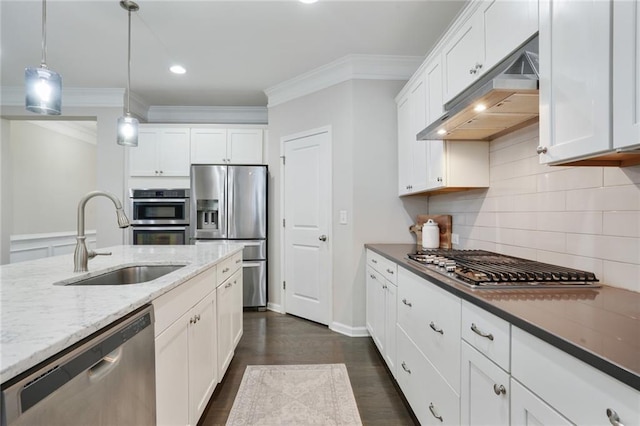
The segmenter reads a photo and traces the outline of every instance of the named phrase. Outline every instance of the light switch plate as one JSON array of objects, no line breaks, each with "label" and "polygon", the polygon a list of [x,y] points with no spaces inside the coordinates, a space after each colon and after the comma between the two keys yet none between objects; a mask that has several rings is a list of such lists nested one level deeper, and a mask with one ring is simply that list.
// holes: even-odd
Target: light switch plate
[{"label": "light switch plate", "polygon": [[347,211],[343,210],[340,210],[339,215],[339,220],[340,224],[347,224]]}]

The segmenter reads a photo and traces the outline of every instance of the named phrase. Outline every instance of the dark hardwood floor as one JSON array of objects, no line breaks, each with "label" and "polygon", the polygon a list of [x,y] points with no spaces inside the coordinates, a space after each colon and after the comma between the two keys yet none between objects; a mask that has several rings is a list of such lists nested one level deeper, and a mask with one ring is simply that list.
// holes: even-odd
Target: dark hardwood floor
[{"label": "dark hardwood floor", "polygon": [[293,316],[269,312],[245,311],[244,316],[244,333],[224,379],[218,386],[199,424],[204,426],[225,424],[247,365],[345,363],[363,425],[415,425],[419,424],[410,410],[387,369],[371,338],[352,338],[331,331],[325,326]]}]

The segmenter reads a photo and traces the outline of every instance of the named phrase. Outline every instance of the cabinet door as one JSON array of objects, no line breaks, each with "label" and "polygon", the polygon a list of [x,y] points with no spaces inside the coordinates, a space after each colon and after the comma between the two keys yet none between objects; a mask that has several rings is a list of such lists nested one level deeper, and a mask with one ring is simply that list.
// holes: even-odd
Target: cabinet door
[{"label": "cabinet door", "polygon": [[451,40],[443,47],[444,87],[444,99],[446,103],[453,98],[474,81],[483,70],[483,55],[484,50],[482,21],[479,14],[475,14],[456,32]]},{"label": "cabinet door", "polygon": [[479,12],[483,21],[484,37],[485,42],[483,70],[487,70],[497,64],[538,31],[538,0],[509,1],[495,0],[486,0]]},{"label": "cabinet door", "polygon": [[158,161],[161,176],[184,176],[188,177],[190,172],[190,132],[188,128],[176,128],[174,129],[167,129],[163,131],[158,148]]},{"label": "cabinet door", "polygon": [[160,142],[161,132],[157,129],[140,127],[138,137],[138,146],[127,150],[129,154],[129,172],[130,176],[157,176],[159,171],[157,160],[157,147]]},{"label": "cabinet door", "polygon": [[460,418],[462,424],[493,425],[509,425],[509,408],[510,388],[509,375],[483,355],[465,342],[462,342],[462,351],[461,358],[462,362],[461,381],[461,409]]},{"label": "cabinet door", "polygon": [[188,331],[190,313],[186,313],[155,338],[156,397],[156,413],[157,425],[188,425],[190,420],[189,395],[189,329]]},{"label": "cabinet door", "polygon": [[234,350],[241,338],[243,333],[243,284],[242,267],[228,279],[232,284],[232,303],[231,326],[231,331],[233,346],[232,344]]},{"label": "cabinet door", "polygon": [[528,390],[517,381],[511,378],[511,396],[510,400],[511,406],[511,424],[526,426],[538,426],[542,425],[557,426],[568,426],[572,424],[556,411],[542,400]]},{"label": "cabinet door", "polygon": [[[427,125],[440,118],[444,111],[443,106],[443,70],[441,56],[438,55],[427,64],[425,73],[427,104]],[[426,144],[427,156],[427,184],[429,188],[438,188],[446,185],[444,170],[445,141],[439,140],[422,141]]]},{"label": "cabinet door", "polygon": [[205,409],[218,381],[217,372],[216,333],[216,292],[212,291],[189,312],[189,375],[190,425],[196,425]]},{"label": "cabinet door", "polygon": [[396,336],[397,316],[397,286],[391,283],[387,282],[386,286],[385,301],[385,318],[384,322],[386,343],[385,357],[388,367],[395,378],[396,375],[396,368],[397,346]]},{"label": "cabinet door", "polygon": [[230,163],[235,164],[262,164],[263,160],[262,151],[263,153],[263,131],[260,129],[229,129],[228,132],[227,158]]},{"label": "cabinet door", "polygon": [[540,163],[551,163],[577,158],[609,150],[611,146],[610,129],[611,95],[610,86],[611,76],[610,72],[611,56],[610,51],[611,1],[594,0],[586,1],[554,0],[540,0],[540,31],[539,36],[540,64]]},{"label": "cabinet door", "polygon": [[226,147],[227,143],[227,130],[215,128],[192,128],[190,132],[191,138],[191,144],[190,148],[191,152],[191,163],[198,164],[218,164],[225,163],[226,156],[227,151]]},{"label": "cabinet door", "polygon": [[409,97],[407,96],[399,101],[397,109],[398,141],[398,188],[400,196],[408,194],[410,191],[412,162],[411,153],[412,145],[410,131],[411,116],[409,106]]},{"label": "cabinet door", "polygon": [[613,122],[614,148],[623,148],[636,147],[640,145],[640,0],[630,0],[628,1],[615,1],[613,5],[614,22],[613,31],[613,107],[614,111]]},{"label": "cabinet door", "polygon": [[218,352],[218,375],[220,381],[223,377],[231,361],[233,354],[232,320],[233,298],[232,283],[228,280],[217,288],[217,299],[216,303],[217,309]]},{"label": "cabinet door", "polygon": [[374,342],[378,348],[379,352],[384,356],[386,347],[385,342],[385,293],[386,281],[382,275],[369,266],[367,266],[367,276],[366,280],[367,290],[367,319],[368,329]]},{"label": "cabinet door", "polygon": [[423,191],[427,188],[427,141],[417,140],[416,135],[427,126],[426,95],[426,82],[422,75],[414,84],[409,95],[409,106],[411,117],[410,129],[411,151],[411,174],[410,183],[411,187],[410,192],[413,193]]}]

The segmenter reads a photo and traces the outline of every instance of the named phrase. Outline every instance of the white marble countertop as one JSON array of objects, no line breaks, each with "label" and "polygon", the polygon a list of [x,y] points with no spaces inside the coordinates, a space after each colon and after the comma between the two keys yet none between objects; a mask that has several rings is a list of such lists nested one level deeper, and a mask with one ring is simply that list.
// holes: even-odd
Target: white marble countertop
[{"label": "white marble countertop", "polygon": [[[73,255],[64,255],[0,266],[0,383],[7,381],[145,304],[242,249],[241,245],[221,243],[213,244],[174,246],[118,246],[102,248],[98,251],[112,251],[112,256],[99,256],[89,261],[89,272],[73,273]],[[82,277],[94,276],[120,267],[135,264],[186,264],[186,266],[155,280],[140,284],[105,286],[66,286],[53,284],[62,281],[74,281]]]}]

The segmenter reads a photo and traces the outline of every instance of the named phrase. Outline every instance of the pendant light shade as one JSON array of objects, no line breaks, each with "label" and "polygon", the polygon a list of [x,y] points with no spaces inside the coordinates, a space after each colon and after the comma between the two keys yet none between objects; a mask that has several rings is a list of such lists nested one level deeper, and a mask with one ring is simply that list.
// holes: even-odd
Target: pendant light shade
[{"label": "pendant light shade", "polygon": [[127,0],[121,0],[120,5],[122,8],[128,11],[128,45],[127,50],[128,54],[127,77],[127,87],[126,91],[127,95],[127,104],[124,116],[120,117],[117,122],[117,143],[122,146],[137,147],[138,145],[138,120],[130,114],[130,85],[131,63],[131,11],[139,11],[139,7],[135,2]]},{"label": "pendant light shade", "polygon": [[62,79],[60,75],[54,71],[49,69],[46,64],[46,0],[42,0],[42,56],[40,68],[31,67],[25,68],[25,106],[28,111],[44,115],[61,115]]}]

